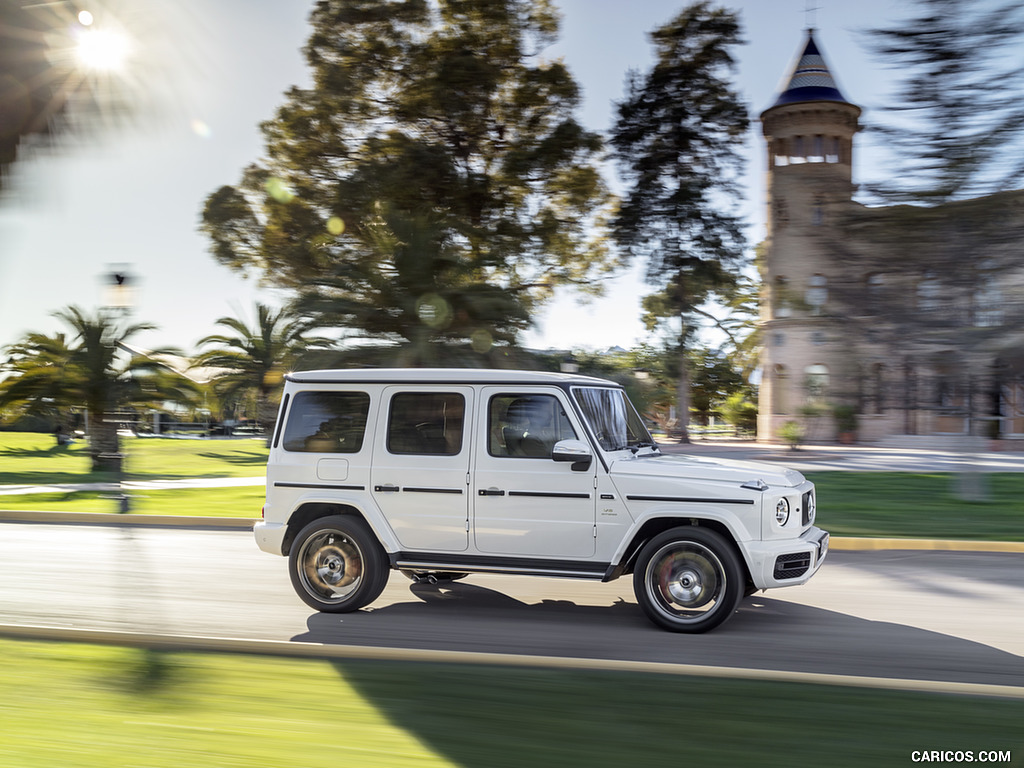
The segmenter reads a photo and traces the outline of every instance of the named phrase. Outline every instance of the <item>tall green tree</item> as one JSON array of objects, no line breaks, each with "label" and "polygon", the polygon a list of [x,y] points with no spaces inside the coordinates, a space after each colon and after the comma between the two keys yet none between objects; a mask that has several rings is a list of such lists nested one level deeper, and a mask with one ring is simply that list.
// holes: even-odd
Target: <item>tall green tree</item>
[{"label": "tall green tree", "polygon": [[188,402],[195,390],[188,380],[175,374],[159,357],[177,352],[169,348],[154,350],[145,355],[132,352],[126,343],[137,334],[155,328],[149,323],[126,324],[116,315],[100,310],[92,317],[74,305],[54,314],[71,328],[72,334],[59,333],[52,336],[31,332],[21,341],[7,347],[8,360],[4,366],[7,375],[0,384],[0,406],[13,406],[27,413],[51,413],[56,417],[70,407],[86,409],[89,450],[94,470],[110,469],[118,464],[111,457],[119,452],[117,413],[122,409],[149,406],[160,406],[169,401]]},{"label": "tall green tree", "polygon": [[983,2],[976,0],[912,0],[910,16],[867,32],[869,48],[898,73],[896,90],[874,129],[883,135],[894,156],[885,180],[873,186],[874,191],[888,200],[939,203],[1018,187],[1024,177],[1024,69],[1019,58],[1024,39],[1024,4],[1019,0]]},{"label": "tall green tree", "polygon": [[602,225],[611,201],[598,169],[603,141],[576,121],[580,90],[563,63],[540,56],[557,35],[558,16],[550,0],[319,0],[312,13],[312,34],[304,51],[314,80],[311,88],[292,88],[273,119],[263,124],[267,158],[247,168],[239,185],[220,187],[205,203],[202,227],[211,239],[216,260],[238,271],[258,273],[267,282],[296,292],[299,308],[319,325],[345,328],[348,334],[400,344],[409,351],[407,365],[430,361],[437,343],[468,342],[481,352],[498,343],[511,344],[530,322],[531,312],[561,284],[593,289],[595,273],[611,263]]},{"label": "tall green tree", "polygon": [[308,325],[285,310],[277,310],[257,302],[255,324],[249,327],[243,318],[223,317],[215,322],[227,330],[223,333],[209,335],[198,342],[199,346],[213,346],[195,357],[193,366],[214,369],[212,384],[222,403],[237,403],[252,395],[256,400],[257,419],[272,432],[286,372],[302,367],[302,357],[312,350],[327,348],[333,342],[324,338],[307,336]]},{"label": "tall green tree", "polygon": [[[675,18],[650,34],[657,59],[648,73],[630,72],[625,98],[619,104],[610,142],[628,188],[613,224],[614,237],[628,256],[646,260],[648,281],[661,289],[645,301],[647,315],[678,324],[678,353],[682,359],[698,325],[696,316],[707,299],[731,292],[745,258],[742,224],[733,204],[739,194],[737,181],[743,165],[739,151],[749,124],[747,111],[729,80],[735,65],[731,50],[742,42],[736,14],[699,1],[682,10]],[[677,397],[678,436],[686,442],[686,415],[689,411],[690,385],[686,365],[681,363]]]}]

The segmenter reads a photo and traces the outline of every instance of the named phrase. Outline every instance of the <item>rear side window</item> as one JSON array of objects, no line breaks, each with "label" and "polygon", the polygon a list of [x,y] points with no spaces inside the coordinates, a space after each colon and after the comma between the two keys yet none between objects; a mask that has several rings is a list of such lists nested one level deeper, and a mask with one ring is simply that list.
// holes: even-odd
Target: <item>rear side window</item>
[{"label": "rear side window", "polygon": [[366,427],[370,401],[369,394],[361,392],[300,392],[294,396],[288,415],[283,438],[283,447],[287,452],[356,453],[362,448]]},{"label": "rear side window", "polygon": [[460,393],[432,393],[417,392],[397,394],[392,398],[387,437],[387,449],[392,454],[453,455],[460,454],[462,448],[465,400]]}]

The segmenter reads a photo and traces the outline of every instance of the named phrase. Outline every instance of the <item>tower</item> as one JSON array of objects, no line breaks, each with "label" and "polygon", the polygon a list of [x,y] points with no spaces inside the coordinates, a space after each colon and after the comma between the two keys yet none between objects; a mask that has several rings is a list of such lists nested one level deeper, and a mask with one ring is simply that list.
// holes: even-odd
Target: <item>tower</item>
[{"label": "tower", "polygon": [[[774,104],[760,115],[767,148],[767,230],[761,264],[762,292],[760,323],[763,340],[758,427],[759,440],[777,440],[780,426],[836,401],[830,389],[850,357],[828,315],[829,273],[833,267],[822,252],[822,233],[842,207],[852,205],[852,169],[853,137],[859,129],[860,108],[846,99],[837,87],[810,28],[803,48]],[[817,437],[832,437],[831,419],[823,420],[830,432]]]}]

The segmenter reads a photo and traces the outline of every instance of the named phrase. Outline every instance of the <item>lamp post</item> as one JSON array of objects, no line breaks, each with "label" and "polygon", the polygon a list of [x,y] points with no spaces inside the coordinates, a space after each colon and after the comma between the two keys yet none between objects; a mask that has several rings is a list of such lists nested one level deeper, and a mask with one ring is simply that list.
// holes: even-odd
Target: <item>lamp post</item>
[{"label": "lamp post", "polygon": [[[104,295],[103,308],[124,322],[130,316],[134,303],[134,278],[125,264],[111,265],[103,279],[104,285]],[[116,497],[118,514],[126,514],[130,512],[130,499],[124,489],[123,480],[125,456],[118,439],[118,451],[110,453],[100,455],[114,469],[118,490]]]}]

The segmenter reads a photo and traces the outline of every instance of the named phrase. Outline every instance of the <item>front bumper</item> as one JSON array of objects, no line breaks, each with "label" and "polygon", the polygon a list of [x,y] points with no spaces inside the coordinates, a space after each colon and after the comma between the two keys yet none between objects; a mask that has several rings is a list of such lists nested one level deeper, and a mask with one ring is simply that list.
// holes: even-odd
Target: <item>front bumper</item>
[{"label": "front bumper", "polygon": [[762,589],[799,585],[807,582],[818,570],[826,558],[829,544],[829,533],[811,525],[798,539],[744,542],[750,575],[755,587]]}]

